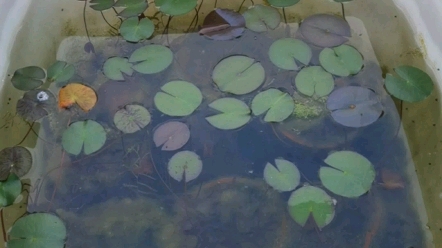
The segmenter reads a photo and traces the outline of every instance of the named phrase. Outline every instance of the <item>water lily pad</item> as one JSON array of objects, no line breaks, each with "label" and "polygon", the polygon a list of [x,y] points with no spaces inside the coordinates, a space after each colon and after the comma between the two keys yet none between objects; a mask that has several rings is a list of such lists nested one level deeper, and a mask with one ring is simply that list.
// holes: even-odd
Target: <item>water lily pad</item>
[{"label": "water lily pad", "polygon": [[120,130],[125,133],[132,133],[136,132],[140,130],[149,124],[151,120],[151,116],[147,109],[140,105],[133,104],[131,105],[127,105],[123,108],[117,111],[114,116],[114,123],[116,127]]},{"label": "water lily pad", "polygon": [[237,99],[227,97],[216,100],[208,106],[222,113],[215,115],[205,118],[212,126],[224,130],[229,130],[238,128],[246,124],[251,118],[250,113],[251,112],[248,106],[243,102]]},{"label": "water lily pad", "polygon": [[197,0],[155,0],[155,4],[159,9],[162,12],[168,15],[173,16],[183,15],[186,14],[195,8],[197,4]]},{"label": "water lily pad", "polygon": [[53,109],[56,105],[56,100],[54,95],[50,91],[46,90],[38,89],[34,89],[36,90],[31,90],[25,93],[23,97],[17,101],[16,109],[16,113],[20,116],[25,120],[29,122],[33,122],[38,120],[48,115],[51,109]]},{"label": "water lily pad", "polygon": [[310,63],[312,56],[312,51],[310,47],[304,42],[300,40],[291,38],[284,38],[274,41],[268,50],[269,57],[272,63],[276,66],[282,69],[289,70],[298,70],[299,66],[296,61],[296,60],[305,65],[307,65]]},{"label": "water lily pad", "polygon": [[333,76],[329,73],[323,70],[323,68],[319,66],[313,66],[307,67],[302,69],[297,75],[295,79],[295,84],[299,92],[303,94],[308,96],[312,96],[323,97],[329,95],[332,91],[334,87],[334,81]]},{"label": "water lily pad", "polygon": [[176,80],[178,81],[172,81],[167,83],[160,88],[164,92],[159,92],[155,95],[154,100],[155,105],[161,112],[170,116],[185,116],[189,115],[195,111],[202,102],[203,97],[201,92],[196,86],[189,82]]},{"label": "water lily pad", "polygon": [[387,91],[392,95],[401,100],[409,102],[416,102],[421,101],[427,98],[432,92],[434,87],[433,85],[433,81],[429,75],[423,71],[415,67],[409,66],[399,66],[393,69],[399,77],[397,77],[391,74],[386,74],[385,84]]},{"label": "water lily pad", "polygon": [[7,243],[7,248],[22,248],[26,247],[31,248],[61,248],[65,247],[65,242],[67,234],[66,228],[62,220],[56,216],[48,213],[34,213],[22,217],[15,222],[8,233],[9,239]]},{"label": "water lily pad", "polygon": [[95,10],[97,11],[101,11],[109,9],[114,6],[114,0],[90,0],[90,7]]},{"label": "water lily pad", "polygon": [[21,68],[15,71],[11,80],[12,83],[14,87],[20,90],[26,91],[38,88],[39,87],[43,84],[46,77],[46,73],[45,72],[42,68],[35,66],[30,66],[22,68]]},{"label": "water lily pad", "polygon": [[136,16],[124,20],[120,27],[120,33],[123,38],[127,41],[132,42],[138,42],[144,39],[147,39],[152,36],[152,35],[154,31],[155,27],[153,23],[150,19],[146,18],[142,18],[141,20]]},{"label": "water lily pad", "polygon": [[265,71],[261,63],[249,57],[240,55],[236,55],[225,58],[218,63],[215,67],[212,74],[212,79],[221,91],[238,95],[246,94],[256,90],[260,86],[261,86],[265,79]]},{"label": "water lily pad", "polygon": [[118,0],[114,5],[114,7],[124,7],[124,10],[120,11],[118,14],[118,16],[126,18],[135,17],[142,13],[148,8],[148,4],[147,0]]},{"label": "water lily pad", "polygon": [[353,151],[338,151],[340,152],[335,152],[329,155],[324,161],[327,164],[332,167],[320,167],[319,176],[324,186],[329,190],[334,193],[345,197],[354,198],[361,196],[370,189],[375,177],[375,171],[373,166],[370,161],[363,156]]},{"label": "water lily pad", "polygon": [[22,191],[22,184],[18,176],[12,173],[13,174],[10,174],[6,181],[0,181],[0,207],[4,207],[12,205]]},{"label": "water lily pad", "polygon": [[348,38],[351,37],[351,29],[347,21],[342,18],[335,15],[327,14],[316,14],[310,16],[303,20],[300,26],[300,31],[302,35],[308,42],[320,47],[333,47],[341,45],[348,41]]},{"label": "water lily pad", "polygon": [[130,63],[135,63],[140,62],[132,67],[135,71],[145,74],[152,74],[160,72],[166,69],[172,63],[173,59],[173,55],[172,51],[168,48],[164,46],[160,45],[148,45],[143,47],[142,47],[135,50],[130,57],[129,60]]},{"label": "water lily pad", "polygon": [[32,156],[28,149],[24,147],[19,146],[10,147],[6,148],[0,151],[0,181],[6,180],[9,177],[10,173],[14,174],[19,177],[22,177],[28,173],[31,168],[32,164]]},{"label": "water lily pad", "polygon": [[311,215],[316,224],[320,229],[328,225],[333,219],[335,215],[335,212],[333,200],[325,191],[319,188],[312,186],[305,186],[292,193],[288,201],[288,210],[291,217],[300,225],[304,227]]},{"label": "water lily pad", "polygon": [[154,133],[153,139],[156,147],[162,146],[161,150],[166,151],[171,151],[179,149],[183,147],[188,141],[190,137],[190,131],[187,125],[181,122],[175,121],[170,121],[163,124],[156,129]]},{"label": "water lily pad", "polygon": [[62,144],[64,149],[69,153],[74,155],[78,155],[83,149],[84,154],[88,155],[93,153],[99,150],[104,144],[106,140],[106,133],[104,129],[100,124],[95,121],[91,120],[87,120],[83,121],[78,121],[71,124],[64,132],[62,136]]},{"label": "water lily pad", "polygon": [[232,10],[226,9],[215,9],[208,14],[205,19],[202,27],[198,33],[201,34],[211,39],[216,40],[230,40],[238,37],[242,35],[244,31],[245,24],[245,20],[243,16],[239,13]]},{"label": "water lily pad", "polygon": [[270,29],[272,30],[276,29],[279,25],[281,21],[281,15],[277,9],[259,4],[255,5],[252,5],[248,10],[243,13],[245,20],[247,28],[255,32],[262,32],[266,31]]},{"label": "water lily pad", "polygon": [[296,4],[301,0],[267,0],[267,1],[271,6],[278,7],[288,7]]},{"label": "water lily pad", "polygon": [[59,108],[64,109],[68,109],[76,103],[83,111],[87,112],[91,110],[95,105],[97,101],[97,95],[94,89],[88,86],[81,83],[69,83],[63,87],[59,90],[58,99],[58,104]]},{"label": "water lily pad", "polygon": [[84,46],[84,51],[87,53],[95,53],[95,49],[92,43],[91,42],[87,42]]},{"label": "water lily pad", "polygon": [[264,122],[282,122],[292,114],[294,109],[294,102],[291,96],[287,93],[281,91],[277,89],[268,89],[268,90],[261,92],[254,97],[251,104],[251,108],[254,115],[260,115],[267,112],[264,118]]},{"label": "water lily pad", "polygon": [[300,181],[300,173],[297,167],[292,163],[286,160],[282,159],[275,159],[276,167],[270,163],[267,163],[264,169],[264,178],[267,183],[276,190],[281,191],[291,191],[295,189],[299,185]]},{"label": "water lily pad", "polygon": [[352,127],[361,127],[369,125],[379,119],[383,111],[383,106],[375,92],[369,89],[357,86],[348,86],[336,90],[330,94],[327,100],[327,107],[331,112],[333,119],[337,122],[345,126]]},{"label": "water lily pad", "polygon": [[172,156],[168,164],[168,171],[170,176],[174,179],[180,182],[184,179],[185,183],[195,179],[199,176],[202,171],[202,166],[203,166],[202,162],[200,158],[196,153],[189,151],[181,151]]},{"label": "water lily pad", "polygon": [[47,77],[49,81],[58,83],[61,82],[65,82],[72,78],[75,73],[75,68],[74,66],[63,61],[56,61],[55,63],[50,66],[47,72]]},{"label": "water lily pad", "polygon": [[363,63],[363,59],[361,54],[354,48],[348,45],[343,45],[333,48],[324,48],[321,52],[319,56],[320,63],[323,68],[330,73],[335,75],[344,77],[349,75],[356,74],[362,69]]},{"label": "water lily pad", "polygon": [[129,76],[132,76],[133,72],[132,65],[133,64],[129,63],[127,58],[115,57],[111,57],[106,60],[103,66],[103,72],[105,76],[112,80],[121,81],[125,80],[123,74],[123,73]]}]

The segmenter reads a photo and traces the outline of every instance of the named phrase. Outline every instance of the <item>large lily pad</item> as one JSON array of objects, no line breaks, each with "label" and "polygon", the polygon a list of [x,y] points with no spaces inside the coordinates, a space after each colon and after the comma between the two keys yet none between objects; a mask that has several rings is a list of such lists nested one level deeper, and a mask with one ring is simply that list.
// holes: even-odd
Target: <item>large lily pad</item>
[{"label": "large lily pad", "polygon": [[45,72],[42,68],[35,66],[30,66],[22,68],[21,68],[15,71],[11,80],[12,83],[14,87],[20,90],[27,91],[38,88],[39,87],[43,84],[46,77],[46,73]]},{"label": "large lily pad", "polygon": [[329,95],[332,91],[334,87],[334,81],[333,76],[329,73],[323,70],[323,68],[319,66],[313,66],[307,67],[302,69],[297,75],[295,79],[295,84],[299,92],[303,94],[308,96],[312,96],[323,97]]},{"label": "large lily pad", "polygon": [[47,77],[50,82],[57,82],[55,83],[65,82],[72,78],[75,73],[75,68],[74,66],[63,61],[57,61],[49,67],[47,73]]},{"label": "large lily pad", "polygon": [[263,32],[268,30],[272,30],[276,29],[279,25],[281,21],[281,16],[277,9],[259,4],[255,5],[252,5],[248,10],[243,13],[245,20],[247,28],[255,32]]},{"label": "large lily pad", "polygon": [[190,131],[187,125],[181,122],[175,121],[170,121],[163,124],[156,129],[154,133],[153,139],[156,147],[162,146],[161,150],[166,151],[171,151],[179,149],[183,147],[188,141],[190,137]]},{"label": "large lily pad", "polygon": [[114,5],[114,7],[123,7],[124,9],[118,13],[118,16],[126,18],[135,17],[142,13],[148,8],[148,4],[147,0],[118,0]]},{"label": "large lily pad", "polygon": [[267,112],[264,118],[264,121],[269,122],[282,122],[292,114],[294,109],[294,102],[292,97],[287,93],[281,91],[277,89],[268,89],[268,90],[261,92],[254,97],[251,104],[251,108],[254,115],[260,115]]},{"label": "large lily pad", "polygon": [[267,183],[276,190],[281,191],[290,191],[295,189],[299,185],[300,181],[300,173],[296,166],[292,163],[286,160],[282,159],[275,159],[276,167],[270,163],[267,163],[264,169],[264,178]]},{"label": "large lily pad", "polygon": [[127,41],[132,42],[138,42],[144,39],[147,39],[152,36],[152,35],[154,31],[155,27],[153,23],[150,19],[146,18],[142,18],[141,20],[136,16],[124,20],[120,27],[120,33],[123,38]]},{"label": "large lily pad", "polygon": [[103,72],[105,76],[112,80],[121,81],[125,80],[123,73],[129,76],[132,76],[133,72],[132,65],[133,64],[129,63],[127,58],[117,57],[111,57],[106,60],[103,66]]},{"label": "large lily pad", "polygon": [[221,91],[238,95],[247,94],[257,89],[265,81],[265,71],[261,63],[249,57],[240,55],[234,55],[226,58],[220,61],[215,67],[212,74],[212,79]]},{"label": "large lily pad", "polygon": [[333,119],[337,122],[345,126],[352,127],[361,127],[369,125],[379,119],[383,111],[383,107],[377,94],[373,90],[358,86],[348,86],[336,90],[330,94],[327,100],[327,107],[331,112]]},{"label": "large lily pad", "polygon": [[19,195],[21,194],[22,190],[22,184],[18,176],[12,173],[7,177],[6,181],[0,181],[0,207],[4,207],[12,205]]},{"label": "large lily pad", "polygon": [[55,109],[56,104],[56,100],[54,95],[50,91],[46,90],[38,89],[34,89],[36,90],[31,90],[25,93],[23,97],[17,101],[16,110],[17,114],[27,121],[32,122],[36,121],[48,115],[51,109]]},{"label": "large lily pad", "polygon": [[75,155],[79,155],[83,149],[85,155],[91,154],[99,150],[104,144],[106,140],[106,133],[104,129],[100,124],[95,121],[91,120],[86,120],[84,121],[78,121],[71,124],[64,132],[62,136],[62,144],[64,149],[69,153]]},{"label": "large lily pad", "polygon": [[117,111],[114,116],[114,123],[116,127],[120,130],[125,133],[133,133],[138,131],[142,129],[149,124],[151,120],[151,116],[148,110],[141,105],[131,104],[132,105],[127,105],[123,108]]},{"label": "large lily pad", "polygon": [[216,100],[208,106],[222,113],[211,116],[205,118],[212,126],[224,130],[229,130],[238,128],[246,124],[251,118],[250,113],[251,112],[248,106],[243,102],[239,100],[234,98],[227,97]]},{"label": "large lily pad", "polygon": [[155,95],[154,100],[155,105],[161,112],[170,116],[185,116],[189,115],[195,111],[202,102],[203,97],[201,92],[196,86],[189,82],[185,81],[171,81],[162,86],[161,89],[164,92],[159,92]]},{"label": "large lily pad", "polygon": [[320,47],[333,47],[341,45],[348,41],[348,37],[351,37],[351,29],[347,21],[342,18],[335,15],[327,14],[316,14],[306,18],[300,25],[300,31],[302,35],[308,42]]},{"label": "large lily pad", "polygon": [[272,63],[278,67],[282,69],[289,70],[298,70],[299,68],[297,61],[307,66],[310,62],[312,57],[312,51],[310,47],[304,42],[300,40],[291,38],[283,38],[273,42],[268,51],[269,57]]},{"label": "large lily pad", "polygon": [[132,68],[136,71],[145,74],[152,74],[160,72],[164,70],[169,67],[173,60],[173,55],[172,51],[168,48],[164,46],[160,45],[149,45],[142,47],[135,50],[130,57],[129,60],[130,63],[137,63]]},{"label": "large lily pad", "polygon": [[203,166],[202,162],[200,158],[196,153],[189,151],[181,151],[172,156],[168,164],[168,171],[170,176],[174,179],[180,182],[184,179],[185,183],[195,179],[199,176],[202,171],[202,166]]},{"label": "large lily pad", "polygon": [[319,56],[320,63],[323,68],[330,73],[335,75],[344,77],[351,75],[356,74],[362,69],[363,63],[363,59],[361,54],[354,48],[348,45],[343,45],[333,48],[324,48],[321,52]]},{"label": "large lily pad", "polygon": [[434,87],[433,85],[433,81],[429,75],[423,71],[418,68],[410,66],[399,66],[393,69],[399,77],[397,77],[391,74],[386,74],[385,84],[387,91],[392,95],[401,100],[409,102],[418,102],[423,100],[427,98],[432,92]]},{"label": "large lily pad", "polygon": [[340,152],[335,152],[329,155],[324,161],[327,164],[332,167],[320,167],[319,176],[324,186],[329,190],[334,193],[345,197],[354,198],[361,196],[370,189],[375,177],[375,171],[373,166],[370,161],[363,156],[353,151],[338,151]]},{"label": "large lily pad", "polygon": [[301,0],[267,0],[267,2],[271,5],[275,7],[288,7],[296,4]]},{"label": "large lily pad", "polygon": [[6,148],[0,151],[0,181],[6,180],[9,177],[10,173],[14,174],[19,177],[22,177],[28,173],[31,168],[32,164],[32,156],[28,149],[24,147],[19,146],[10,147]]},{"label": "large lily pad", "polygon": [[202,27],[198,33],[201,34],[211,39],[216,40],[230,40],[238,37],[242,35],[244,31],[245,24],[245,20],[243,16],[239,13],[232,10],[226,9],[215,9],[208,14],[205,19]]},{"label": "large lily pad", "polygon": [[157,8],[158,7],[160,11],[168,15],[173,16],[183,15],[186,14],[195,8],[197,4],[197,0],[155,0],[155,4]]}]

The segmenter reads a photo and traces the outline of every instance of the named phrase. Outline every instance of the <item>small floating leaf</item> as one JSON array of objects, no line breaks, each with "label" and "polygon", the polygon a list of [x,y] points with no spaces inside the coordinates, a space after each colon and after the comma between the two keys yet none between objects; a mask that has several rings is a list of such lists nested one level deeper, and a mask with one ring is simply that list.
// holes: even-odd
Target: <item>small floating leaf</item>
[{"label": "small floating leaf", "polygon": [[19,177],[12,173],[13,174],[10,174],[6,181],[1,181],[0,184],[0,207],[4,207],[12,205],[16,199],[20,194],[22,191],[22,184],[19,178]]},{"label": "small floating leaf", "polygon": [[84,51],[87,53],[95,53],[95,50],[93,44],[91,42],[87,42],[84,46]]},{"label": "small floating leaf", "polygon": [[179,149],[183,147],[188,141],[190,137],[190,131],[187,125],[181,122],[175,121],[169,121],[160,126],[155,130],[153,138],[156,147],[162,146],[161,150],[166,151],[171,151]]},{"label": "small floating leaf", "polygon": [[265,78],[265,71],[261,63],[251,58],[246,56],[237,55],[225,58],[218,63],[215,67],[212,74],[212,78],[215,83],[221,91],[238,95],[246,94],[251,92],[257,89],[264,82]]},{"label": "small floating leaf", "polygon": [[118,13],[118,16],[126,18],[135,17],[144,12],[148,7],[148,2],[145,0],[119,0],[115,3],[114,7],[125,7],[123,8],[125,9]]},{"label": "small floating leaf", "polygon": [[15,71],[11,80],[12,83],[14,87],[20,90],[26,91],[30,90],[35,89],[41,86],[44,82],[46,75],[45,71],[41,68],[36,66],[30,66],[22,68],[21,68]]},{"label": "small floating leaf", "polygon": [[269,29],[273,30],[277,28],[281,21],[281,16],[277,9],[267,6],[258,4],[256,5],[252,5],[247,11],[243,13],[246,23],[246,27],[251,30],[255,32],[263,32]]},{"label": "small floating leaf", "polygon": [[243,102],[237,99],[227,97],[216,100],[208,106],[212,108],[221,112],[220,114],[214,115],[206,118],[207,121],[213,126],[220,129],[226,130],[235,129],[240,127],[246,124],[251,118],[250,113],[251,112],[248,106]]},{"label": "small floating leaf", "polygon": [[202,162],[200,158],[196,153],[189,151],[181,151],[172,156],[168,164],[168,172],[171,177],[179,182],[185,179],[186,183],[197,178],[202,171],[202,166],[203,166]]},{"label": "small floating leaf", "polygon": [[295,84],[299,92],[303,94],[308,96],[312,96],[323,97],[329,95],[332,91],[334,87],[334,81],[333,76],[329,73],[323,70],[323,68],[319,66],[313,66],[307,67],[302,69],[297,75],[295,79]]},{"label": "small floating leaf", "polygon": [[399,66],[393,69],[399,77],[397,77],[391,74],[386,74],[385,84],[387,91],[392,95],[401,100],[409,102],[418,102],[423,100],[427,98],[432,92],[434,87],[433,85],[433,81],[429,75],[423,71],[415,67],[409,66]]},{"label": "small floating leaf", "polygon": [[114,0],[90,0],[90,7],[95,10],[97,11],[101,11],[109,9],[114,5]]},{"label": "small floating leaf", "polygon": [[348,41],[348,37],[351,37],[351,29],[347,21],[340,17],[334,15],[326,14],[316,14],[308,17],[301,23],[300,27],[300,31],[302,35],[308,42],[320,47],[333,47],[341,45]]},{"label": "small floating leaf", "polygon": [[138,42],[141,40],[151,37],[154,31],[155,27],[153,23],[150,19],[146,18],[142,18],[140,21],[139,18],[135,16],[124,20],[120,27],[120,33],[123,38],[127,41],[132,42]]},{"label": "small floating leaf", "polygon": [[300,225],[304,227],[308,220],[311,215],[315,222],[320,229],[328,225],[333,219],[335,215],[334,205],[333,200],[325,191],[319,188],[312,186],[305,186],[292,193],[288,201],[288,209],[289,213],[294,220]]},{"label": "small floating leaf", "polygon": [[267,1],[271,6],[278,7],[288,7],[296,4],[301,0],[267,0]]},{"label": "small floating leaf", "polygon": [[324,48],[321,52],[319,56],[320,63],[323,68],[330,73],[335,75],[344,77],[349,75],[356,74],[362,69],[363,63],[363,59],[361,54],[354,48],[348,45],[343,45],[333,48]]},{"label": "small floating leaf", "polygon": [[162,86],[161,89],[164,92],[159,92],[155,95],[154,100],[155,105],[161,112],[170,116],[185,116],[189,115],[195,111],[202,102],[203,97],[200,90],[196,86],[189,82],[183,81],[171,81]]},{"label": "small floating leaf", "polygon": [[17,101],[16,110],[17,114],[27,121],[32,122],[36,121],[49,114],[50,110],[56,106],[56,100],[54,95],[50,91],[46,90],[38,89],[34,89],[36,90],[31,90],[25,93],[23,97]]},{"label": "small floating leaf", "polygon": [[375,177],[375,171],[373,166],[370,161],[363,156],[355,152],[349,151],[338,151],[340,152],[335,152],[329,155],[324,161],[327,164],[332,167],[320,167],[319,176],[324,186],[329,190],[334,193],[345,197],[354,198],[361,196],[370,189]]},{"label": "small floating leaf", "polygon": [[32,156],[28,149],[20,146],[15,146],[13,147],[4,148],[4,149],[0,151],[0,181],[6,180],[10,174],[10,173],[14,174],[19,177],[22,177],[28,173],[31,168],[32,164]]},{"label": "small floating leaf", "polygon": [[300,40],[291,38],[283,38],[273,42],[269,49],[268,53],[271,61],[273,64],[282,69],[289,70],[298,70],[299,67],[295,60],[300,62],[305,65],[309,64],[312,57],[312,51],[310,47],[304,42]]},{"label": "small floating leaf", "polygon": [[286,160],[282,159],[275,159],[276,167],[270,163],[267,163],[264,169],[264,178],[267,183],[276,190],[281,191],[291,191],[295,189],[299,185],[300,181],[300,173],[296,166],[292,163]]},{"label": "small floating leaf", "polygon": [[155,0],[155,4],[159,9],[162,12],[168,15],[173,16],[183,15],[186,14],[195,8],[197,4],[197,0]]},{"label": "small floating leaf", "polygon": [[125,80],[124,79],[123,73],[131,77],[133,73],[132,64],[129,63],[127,58],[115,57],[111,57],[106,60],[103,66],[103,72],[105,76],[112,80],[121,81]]},{"label": "small floating leaf", "polygon": [[132,67],[135,71],[145,74],[152,74],[160,72],[166,69],[172,63],[173,59],[173,55],[172,51],[168,48],[164,46],[160,45],[149,45],[139,48],[134,51],[129,59],[129,63],[133,63],[140,62]]},{"label": "small floating leaf", "polygon": [[277,89],[268,89],[268,90],[261,92],[254,97],[251,104],[251,108],[254,115],[260,115],[267,112],[264,118],[264,121],[269,122],[281,122],[287,118],[293,113],[294,107],[294,102],[291,96],[287,93],[281,91]]},{"label": "small floating leaf", "polygon": [[226,9],[215,9],[208,14],[205,19],[202,27],[198,33],[204,35],[208,38],[215,40],[230,40],[241,36],[244,31],[245,24],[245,20],[243,15],[232,10]]},{"label": "small floating leaf", "polygon": [[132,133],[136,132],[140,130],[149,124],[151,120],[151,116],[147,109],[140,105],[131,104],[133,105],[127,105],[123,108],[117,111],[114,116],[114,123],[116,127],[120,130],[125,133]]},{"label": "small floating leaf", "polygon": [[336,90],[330,94],[327,100],[327,107],[331,112],[333,119],[337,122],[345,126],[352,127],[361,127],[369,125],[378,120],[382,113],[383,107],[378,96],[372,90],[358,86],[347,86]]},{"label": "small floating leaf", "polygon": [[59,90],[58,101],[59,108],[66,109],[72,107],[76,103],[83,111],[87,112],[92,109],[95,105],[97,101],[97,94],[93,89],[88,86],[84,85],[80,83],[70,83],[63,87]]},{"label": "small floating leaf", "polygon": [[88,155],[93,153],[99,150],[104,144],[106,140],[106,133],[103,127],[98,123],[92,120],[86,120],[84,121],[78,121],[71,124],[64,132],[62,136],[62,144],[64,149],[69,153],[74,155],[78,155],[83,149],[84,154]]},{"label": "small floating leaf", "polygon": [[13,225],[8,233],[9,239],[7,243],[7,248],[22,248],[26,247],[31,248],[64,248],[67,234],[66,228],[61,219],[54,215],[47,213],[33,213],[20,218]]},{"label": "small floating leaf", "polygon": [[72,77],[75,73],[75,68],[74,66],[63,61],[56,61],[55,63],[50,66],[47,73],[47,77],[49,81],[54,82],[63,82],[67,81],[72,78]]}]

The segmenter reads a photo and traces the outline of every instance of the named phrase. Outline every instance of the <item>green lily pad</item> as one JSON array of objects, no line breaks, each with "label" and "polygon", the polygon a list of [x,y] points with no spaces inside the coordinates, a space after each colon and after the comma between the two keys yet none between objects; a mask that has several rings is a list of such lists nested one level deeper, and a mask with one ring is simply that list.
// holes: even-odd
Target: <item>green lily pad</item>
[{"label": "green lily pad", "polygon": [[125,80],[123,73],[129,76],[132,76],[133,72],[132,65],[133,64],[129,63],[127,58],[115,57],[111,57],[106,60],[103,66],[103,72],[105,76],[112,80],[121,81]]},{"label": "green lily pad", "polygon": [[22,184],[18,176],[12,173],[8,176],[8,177],[6,181],[0,181],[0,207],[4,207],[12,205],[17,198],[21,193],[22,189]]},{"label": "green lily pad", "polygon": [[331,0],[338,3],[347,3],[352,1],[354,0]]},{"label": "green lily pad", "polygon": [[286,160],[282,159],[275,159],[276,167],[270,163],[267,163],[264,169],[264,178],[267,183],[276,190],[281,191],[291,191],[295,189],[299,185],[300,181],[300,173],[297,167],[292,163]]},{"label": "green lily pad", "polygon": [[268,90],[261,92],[254,97],[251,104],[251,108],[254,115],[260,115],[267,112],[264,118],[264,122],[282,122],[292,114],[294,109],[294,102],[291,96],[287,93],[281,91],[277,89],[268,89]]},{"label": "green lily pad", "polygon": [[386,74],[385,84],[387,91],[392,95],[401,100],[409,102],[417,102],[421,101],[425,99],[432,93],[434,86],[433,81],[429,75],[423,71],[415,67],[409,66],[399,66],[393,69],[399,77],[397,77],[391,74]]},{"label": "green lily pad", "polygon": [[261,63],[249,57],[240,55],[236,55],[225,58],[218,63],[213,70],[212,79],[221,91],[237,95],[247,94],[257,89],[265,81],[265,71]]},{"label": "green lily pad", "polygon": [[203,97],[201,92],[196,86],[189,82],[185,81],[171,81],[162,86],[161,89],[164,92],[159,92],[155,95],[154,100],[155,105],[161,112],[170,116],[185,116],[189,115],[195,111],[202,102]]},{"label": "green lily pad", "polygon": [[334,204],[333,199],[323,190],[319,188],[312,186],[303,186],[303,187],[293,192],[290,197],[288,201],[288,209],[290,216],[300,225],[304,227],[307,221],[311,216],[317,225],[320,229],[328,225],[333,219],[335,215]]},{"label": "green lily pad", "polygon": [[324,186],[329,190],[334,193],[345,197],[354,198],[361,196],[370,189],[375,177],[375,171],[373,166],[370,161],[363,156],[355,152],[349,151],[339,151],[331,154],[323,161],[332,167],[320,167],[319,176]]},{"label": "green lily pad", "polygon": [[95,10],[97,11],[101,11],[109,9],[114,6],[114,0],[90,0],[90,7]]},{"label": "green lily pad", "polygon": [[73,77],[75,73],[75,68],[74,66],[63,61],[57,61],[49,67],[47,73],[47,77],[49,81],[58,83],[67,81]]},{"label": "green lily pad", "polygon": [[273,30],[277,28],[281,21],[281,16],[278,10],[274,8],[258,4],[256,5],[252,5],[248,10],[243,13],[246,23],[246,27],[251,30],[255,32],[263,32],[269,29]]},{"label": "green lily pad", "polygon": [[99,150],[104,144],[106,140],[106,133],[104,129],[100,124],[95,121],[91,120],[86,120],[84,121],[78,121],[71,124],[64,132],[62,136],[62,144],[64,149],[69,153],[74,155],[78,155],[83,150],[85,155],[91,154]]},{"label": "green lily pad", "polygon": [[212,116],[206,117],[206,120],[213,126],[219,129],[225,130],[229,130],[238,128],[246,124],[251,118],[250,114],[251,112],[248,106],[243,102],[239,100],[234,98],[227,97],[225,98],[218,99],[209,104],[211,108],[221,112],[222,113]]},{"label": "green lily pad", "polygon": [[334,80],[332,75],[324,70],[321,66],[312,66],[308,67],[302,69],[297,75],[295,79],[295,84],[299,92],[305,95],[310,96],[324,97],[330,94],[334,88]]},{"label": "green lily pad", "polygon": [[114,123],[116,127],[120,130],[125,133],[132,133],[136,132],[140,130],[149,124],[151,120],[151,116],[147,109],[140,105],[131,104],[133,105],[127,105],[123,108],[117,111],[114,116]]},{"label": "green lily pad", "polygon": [[267,0],[267,1],[271,6],[278,7],[288,7],[296,4],[301,0]]},{"label": "green lily pad", "polygon": [[295,60],[296,60],[305,65],[307,65],[310,63],[312,56],[312,51],[310,47],[304,42],[300,40],[291,38],[284,38],[274,41],[268,50],[269,57],[272,63],[276,66],[282,69],[289,70],[298,70],[299,66]]},{"label": "green lily pad", "polygon": [[130,63],[135,63],[140,62],[131,67],[136,71],[145,74],[152,74],[160,72],[164,70],[169,67],[173,60],[173,55],[172,51],[168,48],[164,46],[160,45],[149,45],[142,47],[135,50],[130,57],[129,60]]},{"label": "green lily pad", "polygon": [[31,169],[33,160],[30,152],[27,148],[20,146],[15,146],[13,147],[7,147],[0,151],[0,181],[4,181],[8,178],[10,174],[14,174],[19,177],[26,175]]},{"label": "green lily pad", "polygon": [[147,39],[152,36],[152,35],[154,31],[155,27],[153,23],[150,19],[146,18],[139,20],[137,16],[124,20],[120,27],[120,33],[123,38],[127,41],[132,42],[138,42],[144,39]]},{"label": "green lily pad", "polygon": [[43,84],[46,77],[46,73],[45,72],[42,68],[35,66],[30,66],[22,68],[21,68],[15,71],[11,80],[12,83],[14,87],[20,90],[27,91],[38,88],[39,87]]},{"label": "green lily pad", "polygon": [[348,45],[342,45],[332,48],[324,48],[319,55],[319,60],[321,65],[325,70],[334,75],[343,77],[351,75],[356,74],[362,69],[363,63],[363,58],[361,54],[354,48]]},{"label": "green lily pad", "polygon": [[67,234],[66,228],[62,220],[56,216],[48,213],[34,213],[22,217],[15,222],[8,233],[9,237],[7,244],[7,248],[64,248]]},{"label": "green lily pad", "polygon": [[203,166],[202,162],[200,158],[196,153],[189,151],[181,151],[172,156],[168,164],[168,172],[171,177],[179,182],[183,180],[187,183],[188,182],[195,179],[199,176],[202,171],[202,166]]},{"label": "green lily pad", "polygon": [[120,11],[117,15],[124,18],[136,17],[140,14],[144,12],[148,7],[148,3],[147,0],[118,0],[114,5],[114,7],[124,7],[124,10]]},{"label": "green lily pad", "polygon": [[195,8],[197,4],[197,0],[155,0],[155,4],[157,8],[158,7],[160,11],[168,15],[173,16],[183,15],[186,14]]}]

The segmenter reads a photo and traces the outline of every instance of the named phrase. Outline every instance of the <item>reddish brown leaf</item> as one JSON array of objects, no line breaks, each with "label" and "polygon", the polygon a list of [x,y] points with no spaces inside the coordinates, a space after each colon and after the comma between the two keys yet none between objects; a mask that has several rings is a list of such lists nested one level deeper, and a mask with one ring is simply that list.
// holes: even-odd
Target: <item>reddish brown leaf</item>
[{"label": "reddish brown leaf", "polygon": [[405,187],[402,177],[398,174],[390,170],[386,169],[382,169],[381,171],[381,175],[382,183],[379,184],[387,190],[402,189]]},{"label": "reddish brown leaf", "polygon": [[66,109],[70,108],[76,103],[83,111],[87,112],[92,109],[95,105],[97,101],[97,94],[93,89],[88,86],[84,85],[80,83],[70,83],[60,89],[58,97],[58,102],[59,108]]}]

